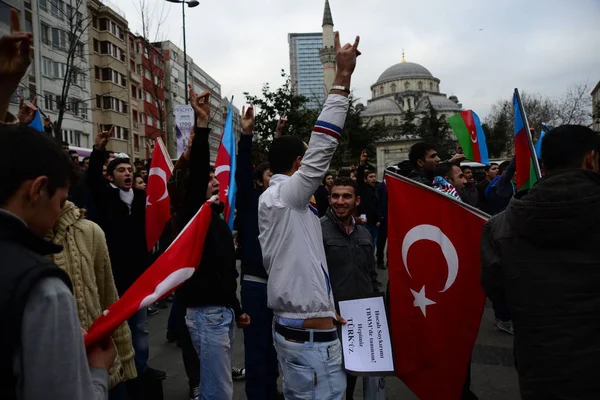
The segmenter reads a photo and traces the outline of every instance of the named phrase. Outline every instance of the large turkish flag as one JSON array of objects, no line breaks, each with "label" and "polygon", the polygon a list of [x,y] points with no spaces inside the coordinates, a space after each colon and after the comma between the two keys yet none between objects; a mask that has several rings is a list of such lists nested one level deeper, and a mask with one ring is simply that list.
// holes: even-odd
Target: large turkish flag
[{"label": "large turkish flag", "polygon": [[389,212],[388,236],[390,315],[396,373],[420,400],[451,400],[460,399],[470,357],[478,331],[486,297],[480,285],[480,243],[482,230],[486,220],[486,215],[438,191],[396,175],[386,175],[389,201]]}]

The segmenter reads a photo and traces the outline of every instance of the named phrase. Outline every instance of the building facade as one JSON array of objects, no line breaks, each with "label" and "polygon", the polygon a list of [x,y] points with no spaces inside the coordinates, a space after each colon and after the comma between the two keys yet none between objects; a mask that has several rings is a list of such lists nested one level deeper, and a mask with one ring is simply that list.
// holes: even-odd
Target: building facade
[{"label": "building facade", "polygon": [[[0,36],[10,34],[11,24],[11,19],[10,8],[16,9],[19,13],[22,27],[27,31],[34,32],[33,25],[32,5],[31,1],[13,0],[0,0]],[[18,112],[18,106],[21,96],[31,98],[36,92],[36,70],[33,61],[29,71],[21,81],[17,89],[11,98],[8,111],[16,116]],[[38,43],[33,42],[34,58],[37,49],[39,48],[39,40]],[[32,91],[29,90],[30,86],[33,86]]]},{"label": "building facade", "polygon": [[334,42],[334,25],[329,0],[326,0],[325,5],[322,27],[323,31],[323,45],[319,52],[323,70],[324,90],[324,96],[327,96],[333,84],[337,70],[336,67],[336,56]]},{"label": "building facade", "polygon": [[300,95],[306,97],[308,101],[305,106],[310,109],[317,109],[321,108],[325,101],[323,66],[321,63],[320,51],[323,47],[323,33],[290,33],[288,36],[290,59],[290,75],[292,90],[295,95]]},{"label": "building facade", "polygon": [[210,115],[209,128],[212,130],[209,136],[209,140],[211,163],[215,163],[220,142],[223,131],[224,121],[221,111],[222,104],[221,93],[221,85],[207,73],[194,63],[192,63],[192,82],[188,82],[194,85],[194,91],[199,94],[209,90],[211,94],[210,99]]},{"label": "building facade", "polygon": [[[134,149],[132,137],[131,108],[129,77],[130,58],[128,54],[129,37],[127,20],[112,9],[104,5],[98,0],[89,0],[88,6],[92,21],[89,28],[90,68],[92,72],[91,81],[91,87],[93,100],[93,119],[95,124],[105,130],[115,127],[114,133],[107,146],[110,151],[127,153],[132,158],[141,158],[140,149]],[[136,105],[139,110],[139,104]]]},{"label": "building facade", "polygon": [[596,132],[600,132],[600,80],[591,92],[592,102],[592,114],[593,122],[592,127]]}]

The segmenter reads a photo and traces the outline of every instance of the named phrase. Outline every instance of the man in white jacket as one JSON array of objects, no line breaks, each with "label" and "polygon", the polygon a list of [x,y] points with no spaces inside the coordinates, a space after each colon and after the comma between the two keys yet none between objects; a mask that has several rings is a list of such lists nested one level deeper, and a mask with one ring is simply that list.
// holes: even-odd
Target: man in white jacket
[{"label": "man in white jacket", "polygon": [[342,365],[341,345],[333,321],[346,322],[336,314],[324,249],[321,228],[316,205],[311,202],[313,195],[327,171],[341,135],[349,106],[350,80],[356,65],[359,38],[352,44],[340,45],[339,33],[335,34],[337,73],[331,91],[312,133],[308,150],[299,138],[290,136],[275,139],[270,149],[269,160],[273,174],[269,188],[261,195],[259,203],[259,239],[262,250],[264,264],[268,274],[268,306],[274,311],[275,325],[274,341],[284,378],[284,393],[286,398],[342,399],[345,392],[346,380]]}]

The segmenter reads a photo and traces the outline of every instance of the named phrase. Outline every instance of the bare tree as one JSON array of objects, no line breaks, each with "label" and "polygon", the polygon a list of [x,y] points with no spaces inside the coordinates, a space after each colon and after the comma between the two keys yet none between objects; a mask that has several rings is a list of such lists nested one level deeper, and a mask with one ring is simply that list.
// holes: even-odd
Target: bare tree
[{"label": "bare tree", "polygon": [[588,83],[581,83],[577,84],[574,84],[567,88],[566,92],[556,101],[557,109],[557,125],[571,124],[588,125],[592,122],[592,100],[589,94],[591,88]]}]

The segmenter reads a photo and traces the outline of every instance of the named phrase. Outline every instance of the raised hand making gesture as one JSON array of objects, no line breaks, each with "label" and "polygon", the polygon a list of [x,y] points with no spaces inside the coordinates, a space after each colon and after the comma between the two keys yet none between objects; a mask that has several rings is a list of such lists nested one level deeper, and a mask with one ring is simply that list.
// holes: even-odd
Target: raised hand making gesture
[{"label": "raised hand making gesture", "polygon": [[24,99],[25,98],[21,97],[19,107],[18,119],[20,124],[27,125],[31,124],[35,117],[37,109],[37,95],[31,103],[25,103]]},{"label": "raised hand making gesture", "polygon": [[254,127],[255,120],[254,113],[254,109],[252,105],[250,105],[246,111],[245,105],[242,109],[241,123],[242,129],[242,135],[252,135]]},{"label": "raised hand making gesture", "polygon": [[103,131],[100,127],[100,131],[96,138],[95,143],[95,148],[99,150],[103,151],[106,149],[106,145],[108,144],[109,139],[113,136],[115,127],[116,126],[112,125],[109,131]]},{"label": "raised hand making gesture", "polygon": [[337,73],[334,82],[334,86],[340,86],[344,87],[344,90],[333,89],[332,93],[348,96],[349,92],[350,82],[352,74],[355,70],[357,57],[361,54],[358,48],[360,37],[356,36],[354,44],[350,44],[348,43],[343,46],[341,45],[340,40],[339,32],[335,32],[335,45],[337,68]]},{"label": "raised hand making gesture", "polygon": [[274,137],[277,138],[281,136],[282,136],[283,130],[286,125],[288,120],[287,118],[288,117],[284,115],[278,120]]},{"label": "raised hand making gesture", "polygon": [[210,91],[206,91],[199,95],[196,95],[192,85],[188,85],[189,89],[189,100],[191,105],[194,110],[196,118],[196,123],[198,127],[203,128],[207,128],[210,118]]}]

